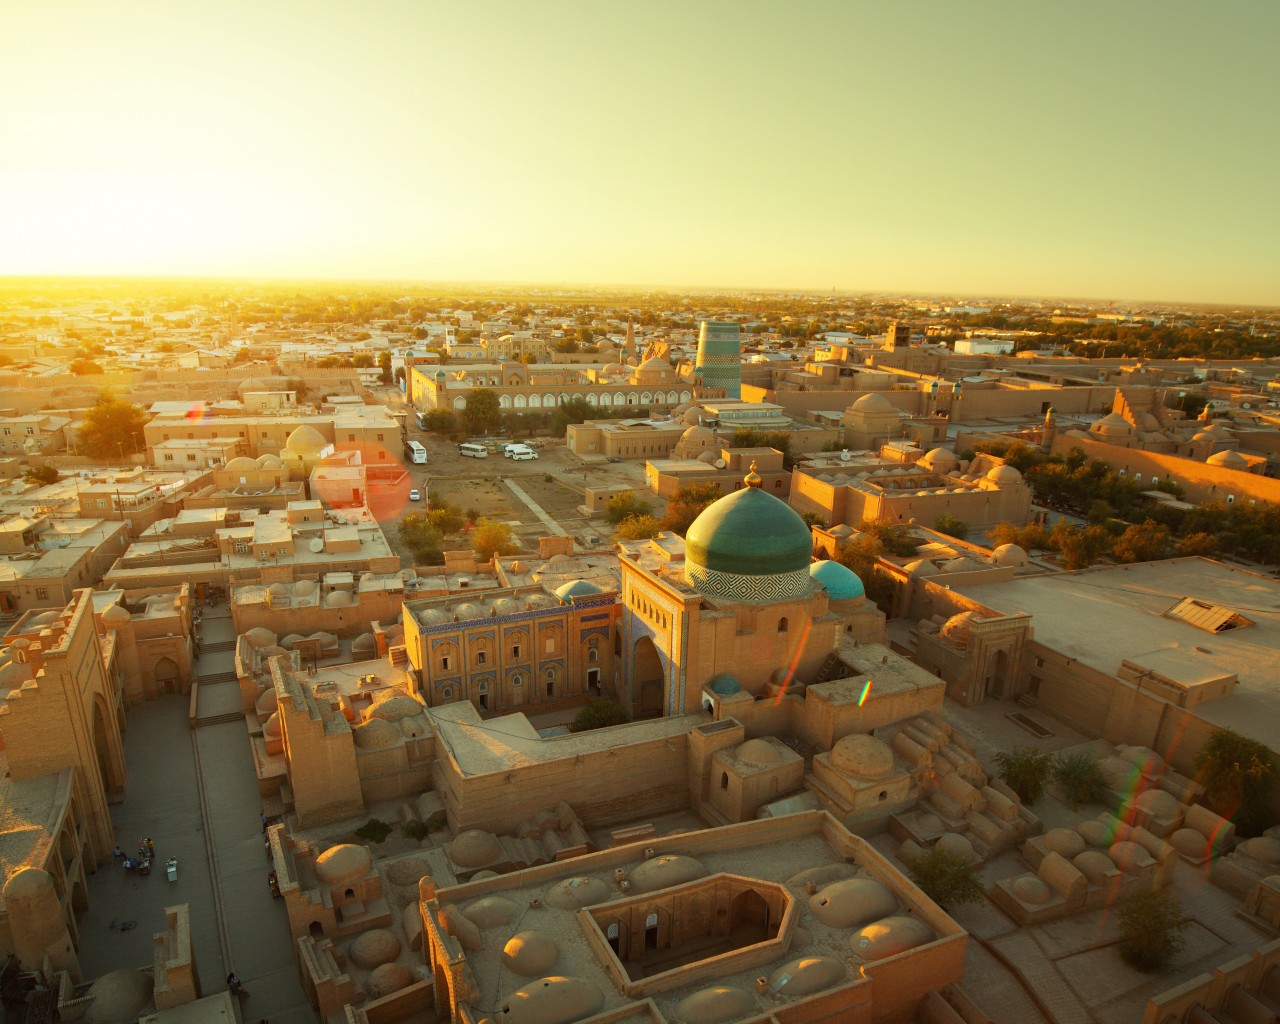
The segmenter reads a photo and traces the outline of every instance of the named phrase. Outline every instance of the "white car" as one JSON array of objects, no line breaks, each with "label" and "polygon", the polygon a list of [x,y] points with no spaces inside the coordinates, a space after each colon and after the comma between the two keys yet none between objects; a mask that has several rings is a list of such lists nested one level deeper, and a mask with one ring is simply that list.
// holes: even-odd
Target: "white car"
[{"label": "white car", "polygon": [[410,501],[417,502],[422,502],[422,495],[420,490],[416,489],[411,489],[408,496]]},{"label": "white car", "polygon": [[510,452],[509,457],[514,461],[520,461],[535,460],[539,457],[535,451],[528,449]]},{"label": "white car", "polygon": [[520,443],[510,443],[504,446],[503,451],[504,457],[513,458],[519,454],[533,451],[526,444]]}]

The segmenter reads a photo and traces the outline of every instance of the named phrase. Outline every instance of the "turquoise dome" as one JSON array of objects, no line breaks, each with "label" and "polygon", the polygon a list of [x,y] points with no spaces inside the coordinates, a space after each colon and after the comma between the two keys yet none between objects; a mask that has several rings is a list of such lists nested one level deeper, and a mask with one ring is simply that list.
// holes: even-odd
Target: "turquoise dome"
[{"label": "turquoise dome", "polygon": [[844,600],[865,597],[865,589],[861,580],[853,571],[840,563],[828,560],[813,562],[809,569],[811,577],[819,584],[825,588],[832,600]]},{"label": "turquoise dome", "polygon": [[597,595],[604,592],[599,587],[585,580],[577,579],[563,584],[555,590],[555,595],[563,601],[568,601],[575,597],[583,597]]},{"label": "turquoise dome", "polygon": [[710,687],[714,693],[724,696],[732,695],[740,691],[741,688],[735,676],[729,673],[720,673],[711,680]]},{"label": "turquoise dome", "polygon": [[783,501],[752,485],[715,501],[696,518],[686,533],[686,560],[696,566],[715,572],[746,576],[769,576],[807,570],[810,563],[812,544],[810,529],[795,511]]}]

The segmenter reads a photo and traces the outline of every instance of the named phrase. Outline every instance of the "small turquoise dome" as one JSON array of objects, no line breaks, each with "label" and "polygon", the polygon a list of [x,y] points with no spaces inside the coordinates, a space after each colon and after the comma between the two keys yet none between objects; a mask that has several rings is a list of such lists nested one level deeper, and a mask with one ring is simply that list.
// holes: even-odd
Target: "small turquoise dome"
[{"label": "small turquoise dome", "polygon": [[821,559],[810,566],[810,575],[817,583],[825,588],[832,600],[845,600],[864,597],[866,592],[863,583],[854,572],[839,562]]},{"label": "small turquoise dome", "polygon": [[563,584],[555,590],[555,595],[563,601],[569,601],[575,597],[583,597],[597,595],[604,592],[598,586],[583,579],[576,579]]},{"label": "small turquoise dome", "polygon": [[746,487],[713,502],[693,522],[686,533],[686,560],[707,570],[743,576],[767,576],[807,570],[812,550],[812,537],[809,527],[789,505],[761,489],[753,471]]},{"label": "small turquoise dome", "polygon": [[710,687],[713,692],[719,695],[726,696],[736,694],[741,688],[735,676],[729,673],[722,673],[717,675],[711,680]]}]

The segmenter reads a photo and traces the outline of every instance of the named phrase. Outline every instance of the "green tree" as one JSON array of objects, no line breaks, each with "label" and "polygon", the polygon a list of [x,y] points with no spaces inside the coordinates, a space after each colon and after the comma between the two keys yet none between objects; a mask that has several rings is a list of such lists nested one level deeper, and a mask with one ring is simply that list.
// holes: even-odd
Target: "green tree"
[{"label": "green tree", "polygon": [[71,362],[68,368],[71,373],[77,375],[98,375],[103,373],[104,371],[101,365],[94,361],[86,358],[77,358]]},{"label": "green tree", "polygon": [[984,893],[975,866],[943,847],[935,845],[908,864],[911,878],[922,891],[941,908],[945,909],[980,900]]},{"label": "green tree", "polygon": [[934,529],[938,532],[963,540],[969,532],[969,526],[955,516],[945,513],[935,518]]},{"label": "green tree", "polygon": [[78,447],[81,452],[90,456],[103,458],[126,454],[135,454],[145,447],[144,427],[148,417],[141,407],[123,401],[104,392],[86,413],[77,436]]},{"label": "green tree", "polygon": [[57,482],[60,477],[59,472],[55,466],[47,465],[29,466],[24,475],[25,481],[32,484],[45,485]]},{"label": "green tree", "polygon": [[1276,767],[1275,754],[1265,745],[1242,735],[1229,728],[1219,728],[1214,730],[1196,758],[1197,779],[1205,788],[1206,801],[1213,810],[1235,822],[1240,832],[1252,835],[1264,831],[1273,821],[1270,805],[1270,795]]},{"label": "green tree", "polygon": [[381,382],[388,385],[392,383],[391,354],[388,350],[378,353],[377,363],[381,371]]},{"label": "green tree", "polygon": [[1181,556],[1199,556],[1212,558],[1217,555],[1219,548],[1219,541],[1215,536],[1206,532],[1196,532],[1183,537],[1176,543],[1177,553]]},{"label": "green tree", "polygon": [[994,762],[998,775],[1019,797],[1029,808],[1039,801],[1054,773],[1054,760],[1053,755],[1039,752],[1036,748],[1027,746],[1015,746],[1011,752],[1000,752],[995,755]]},{"label": "green tree", "polygon": [[486,388],[476,388],[469,392],[466,399],[466,406],[463,412],[463,418],[471,434],[486,434],[497,424],[500,414],[500,404],[496,392]]},{"label": "green tree", "polygon": [[809,511],[803,511],[799,513],[802,520],[810,527],[817,527],[821,529],[826,529],[829,525],[826,518],[817,512]]},{"label": "green tree", "polygon": [[454,433],[457,429],[457,419],[452,411],[441,409],[434,409],[423,413],[424,429],[439,434],[446,435]]},{"label": "green tree", "polygon": [[630,490],[613,496],[606,504],[606,518],[610,525],[616,526],[628,518],[640,516],[650,516],[653,506]]},{"label": "green tree", "polygon": [[1159,972],[1167,969],[1184,947],[1185,939],[1181,932],[1189,922],[1184,919],[1179,901],[1170,889],[1151,889],[1132,896],[1119,904],[1118,915],[1120,934],[1118,949],[1123,960],[1132,967],[1145,972]]},{"label": "green tree", "polygon": [[687,486],[680,488],[669,502],[666,512],[661,522],[662,528],[683,536],[696,518],[708,506],[722,496],[719,485],[712,483]]},{"label": "green tree", "polygon": [[595,410],[583,396],[574,396],[566,401],[562,399],[553,413],[552,422],[553,432],[557,435],[564,434],[568,426],[584,422]]},{"label": "green tree", "polygon": [[854,572],[862,583],[866,597],[887,613],[890,609],[893,597],[892,584],[886,576],[875,571],[876,560],[885,552],[883,542],[875,535],[863,533],[837,546],[834,559]]},{"label": "green tree", "polygon": [[1071,570],[1087,568],[1110,551],[1111,537],[1105,527],[1100,525],[1093,525],[1080,529],[1075,527],[1065,520],[1060,520],[1055,526],[1050,536],[1051,544],[1061,555],[1064,568]]},{"label": "green tree", "polygon": [[662,527],[661,522],[655,517],[651,515],[631,515],[624,519],[618,526],[615,532],[616,538],[620,540],[634,540],[651,538],[661,531]]},{"label": "green tree", "polygon": [[1058,756],[1054,761],[1054,779],[1062,789],[1066,801],[1073,811],[1084,804],[1105,802],[1108,788],[1098,759],[1084,751]]},{"label": "green tree", "polygon": [[1114,543],[1111,554],[1117,561],[1126,563],[1152,561],[1165,557],[1170,546],[1170,537],[1168,528],[1148,518],[1141,524],[1129,525]]},{"label": "green tree", "polygon": [[414,512],[404,517],[399,524],[398,529],[401,540],[410,551],[418,565],[439,564],[443,562],[442,532],[430,521],[429,512]]},{"label": "green tree", "polygon": [[603,699],[596,699],[578,711],[570,727],[572,732],[582,732],[626,723],[629,719],[623,709],[611,700]]},{"label": "green tree", "polygon": [[517,550],[510,527],[505,523],[482,517],[475,522],[472,535],[473,548],[479,560],[485,562],[491,561],[495,556],[510,554]]}]

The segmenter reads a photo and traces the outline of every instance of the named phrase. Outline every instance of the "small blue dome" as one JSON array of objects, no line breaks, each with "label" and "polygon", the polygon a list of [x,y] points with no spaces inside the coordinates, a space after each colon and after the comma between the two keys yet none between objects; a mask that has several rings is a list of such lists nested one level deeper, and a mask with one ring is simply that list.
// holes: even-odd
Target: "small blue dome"
[{"label": "small blue dome", "polygon": [[864,597],[866,592],[863,583],[855,573],[840,563],[828,560],[821,560],[810,564],[810,575],[819,584],[826,589],[832,600],[845,600]]},{"label": "small blue dome", "polygon": [[714,693],[724,696],[732,695],[740,691],[741,688],[735,676],[729,673],[722,673],[717,675],[711,680],[710,687]]},{"label": "small blue dome", "polygon": [[598,586],[585,580],[577,579],[564,584],[555,590],[555,595],[563,601],[569,601],[575,597],[585,597],[604,593]]}]

